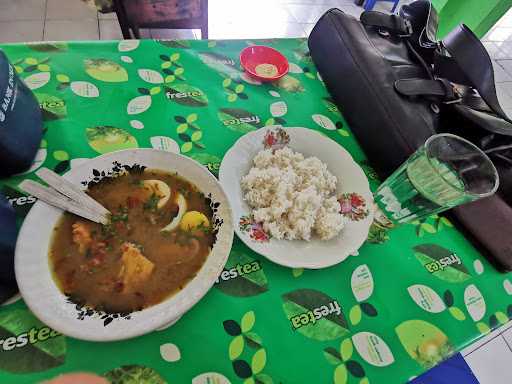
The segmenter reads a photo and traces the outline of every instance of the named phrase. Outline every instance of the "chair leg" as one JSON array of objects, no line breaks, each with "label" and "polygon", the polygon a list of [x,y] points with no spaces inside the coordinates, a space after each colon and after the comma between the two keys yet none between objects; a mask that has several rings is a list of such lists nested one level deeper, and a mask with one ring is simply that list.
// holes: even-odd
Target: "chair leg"
[{"label": "chair leg", "polygon": [[132,25],[131,28],[132,31],[135,39],[139,39],[141,38],[140,35],[140,31],[138,26],[136,25]]},{"label": "chair leg", "polygon": [[202,40],[207,39],[208,39],[208,25],[206,24],[201,27],[201,38]]},{"label": "chair leg", "polygon": [[394,4],[392,8],[391,13],[394,13],[398,5],[400,0],[394,0]]},{"label": "chair leg", "polygon": [[202,0],[201,3],[201,15],[202,19],[201,34],[201,39],[208,39],[208,0]]},{"label": "chair leg", "polygon": [[366,0],[364,6],[365,11],[369,11],[373,9],[377,0]]},{"label": "chair leg", "polygon": [[124,8],[122,2],[118,0],[114,0],[114,9],[116,13],[118,20],[123,36],[124,39],[132,39],[129,26]]}]

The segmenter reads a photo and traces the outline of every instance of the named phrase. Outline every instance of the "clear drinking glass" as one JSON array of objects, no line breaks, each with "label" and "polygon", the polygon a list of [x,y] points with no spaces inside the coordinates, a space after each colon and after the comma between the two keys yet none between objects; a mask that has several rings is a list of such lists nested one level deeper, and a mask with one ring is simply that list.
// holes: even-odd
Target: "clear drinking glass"
[{"label": "clear drinking glass", "polygon": [[495,167],[487,155],[471,142],[452,134],[438,134],[433,136],[390,176],[381,184],[375,194],[375,202],[385,216],[394,224],[404,223],[424,218],[433,214],[438,213],[459,205],[492,195],[497,189],[499,185],[499,177]]}]

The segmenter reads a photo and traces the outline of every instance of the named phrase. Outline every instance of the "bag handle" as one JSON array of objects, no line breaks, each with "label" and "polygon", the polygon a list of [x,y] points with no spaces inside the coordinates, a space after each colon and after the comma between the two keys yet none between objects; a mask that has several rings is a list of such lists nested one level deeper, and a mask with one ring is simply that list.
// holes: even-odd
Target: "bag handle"
[{"label": "bag handle", "polygon": [[[442,41],[442,45],[451,56],[454,62],[468,81],[478,92],[483,99],[494,113],[507,122],[512,123],[508,116],[504,112],[501,107],[497,97],[495,85],[494,73],[491,60],[488,53],[473,32],[465,25],[461,24],[449,33]],[[448,78],[453,81],[457,80]]]},{"label": "bag handle", "polygon": [[411,23],[406,19],[394,14],[388,14],[377,11],[365,11],[361,14],[360,19],[361,23],[367,26],[375,27],[397,35],[401,37],[407,37],[411,36],[413,32]]}]

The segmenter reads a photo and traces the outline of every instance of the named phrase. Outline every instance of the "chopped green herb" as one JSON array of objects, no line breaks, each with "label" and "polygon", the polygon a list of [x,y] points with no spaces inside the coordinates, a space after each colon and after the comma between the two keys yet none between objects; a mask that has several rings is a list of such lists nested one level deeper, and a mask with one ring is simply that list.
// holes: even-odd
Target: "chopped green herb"
[{"label": "chopped green herb", "polygon": [[194,239],[199,240],[197,236],[193,235],[191,232],[187,231],[178,230],[177,233],[176,242],[180,245],[185,246],[189,244],[190,240]]},{"label": "chopped green herb", "polygon": [[157,205],[160,199],[158,197],[154,192],[150,197],[144,204],[144,210],[156,211],[157,207]]},{"label": "chopped green herb", "polygon": [[114,236],[116,232],[115,229],[112,224],[108,223],[110,224],[106,224],[101,227],[102,235],[105,237],[110,237]]},{"label": "chopped green herb", "polygon": [[205,225],[205,222],[202,221],[196,228],[197,230],[201,231],[205,234],[207,234],[211,233],[211,229],[210,225]]},{"label": "chopped green herb", "polygon": [[190,196],[190,191],[188,189],[181,187],[178,190],[187,200]]},{"label": "chopped green herb", "polygon": [[128,209],[129,208],[120,206],[119,211],[120,212],[111,215],[111,222],[127,222],[128,220]]}]

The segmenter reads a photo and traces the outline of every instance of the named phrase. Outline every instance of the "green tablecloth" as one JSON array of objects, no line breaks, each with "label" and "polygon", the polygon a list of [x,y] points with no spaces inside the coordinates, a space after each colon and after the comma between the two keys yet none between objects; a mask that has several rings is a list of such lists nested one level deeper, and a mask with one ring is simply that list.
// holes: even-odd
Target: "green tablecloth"
[{"label": "green tablecloth", "polygon": [[[433,217],[426,221],[403,226],[388,233],[374,228],[367,243],[354,255],[335,267],[322,270],[287,269],[274,264],[254,253],[236,239],[226,269],[232,269],[231,279],[220,281],[197,305],[172,327],[127,341],[108,343],[84,342],[47,331],[26,308],[22,300],[0,307],[0,350],[0,382],[30,383],[70,371],[92,371],[126,383],[158,383],[156,374],[169,383],[360,383],[401,383],[417,375],[512,317],[512,285],[505,275],[497,273],[445,218]],[[310,59],[303,38],[263,41],[143,41],[66,43],[2,46],[19,74],[36,93],[45,115],[45,134],[35,167],[44,165],[62,173],[85,159],[120,148],[151,147],[175,150],[194,158],[216,173],[224,153],[244,133],[271,124],[306,127],[320,131],[347,149],[365,170],[374,189],[378,183],[352,133],[331,100]],[[244,46],[256,43],[270,44],[285,54],[291,63],[290,74],[277,84],[254,84],[242,76],[237,55]],[[17,191],[17,184],[33,172],[1,181],[1,191],[12,200],[21,221],[34,200]],[[4,340],[28,332],[28,344],[22,341]]]}]

